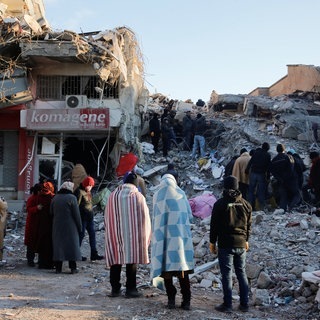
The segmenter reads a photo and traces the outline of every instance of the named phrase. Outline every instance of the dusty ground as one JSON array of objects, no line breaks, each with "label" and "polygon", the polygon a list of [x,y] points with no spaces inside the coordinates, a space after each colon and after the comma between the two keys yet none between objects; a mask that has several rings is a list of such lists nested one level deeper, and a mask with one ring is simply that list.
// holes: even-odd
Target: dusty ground
[{"label": "dusty ground", "polygon": [[[15,233],[7,233],[8,241],[14,248],[11,252],[6,250],[5,257],[8,262],[0,267],[0,319],[22,319],[26,320],[39,319],[51,320],[56,319],[119,319],[150,320],[187,319],[191,320],[214,319],[267,319],[271,320],[280,319],[303,319],[290,307],[286,306],[278,307],[258,308],[252,307],[249,313],[243,313],[236,311],[230,316],[214,311],[214,306],[220,303],[222,298],[221,290],[213,291],[192,287],[192,311],[185,311],[179,308],[172,310],[166,309],[166,294],[159,289],[149,286],[147,268],[140,268],[138,275],[138,282],[143,293],[143,297],[135,299],[128,299],[124,297],[111,298],[106,295],[110,292],[109,271],[105,266],[103,261],[95,262],[78,262],[80,273],[72,275],[65,262],[63,272],[57,276],[54,271],[28,267],[26,263],[22,231],[18,229]],[[103,231],[97,233],[99,252],[103,253]],[[86,236],[82,249],[83,253],[88,255],[88,245]],[[180,304],[181,296],[177,295],[177,304]]]}]

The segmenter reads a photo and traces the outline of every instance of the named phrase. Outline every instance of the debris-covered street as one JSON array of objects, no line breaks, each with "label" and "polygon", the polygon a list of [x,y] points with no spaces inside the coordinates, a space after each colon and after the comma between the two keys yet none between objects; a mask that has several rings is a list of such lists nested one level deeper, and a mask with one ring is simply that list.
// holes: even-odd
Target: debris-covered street
[{"label": "debris-covered street", "polygon": [[[45,312],[50,320],[58,314],[67,319],[77,318],[84,319],[88,317],[118,319],[168,319],[174,317],[178,319],[228,319],[225,315],[217,313],[213,308],[222,298],[220,275],[216,257],[209,252],[209,236],[211,205],[207,211],[203,210],[201,215],[195,213],[192,230],[195,253],[196,271],[192,278],[192,311],[188,314],[180,309],[171,311],[165,308],[166,296],[164,291],[151,285],[148,266],[140,266],[138,274],[139,286],[145,297],[137,299],[113,298],[106,297],[110,290],[109,273],[102,262],[81,262],[79,275],[62,274],[58,276],[50,271],[27,267],[23,240],[25,213],[11,213],[5,243],[5,257],[7,262],[0,267],[3,275],[1,301],[2,314],[3,318],[36,319],[40,312]],[[289,319],[316,319],[318,315],[318,304],[317,300],[318,285],[310,280],[314,272],[319,269],[319,245],[320,219],[312,207],[306,204],[289,213],[285,213],[269,204],[267,210],[253,212],[253,224],[247,261],[247,270],[251,288],[250,303],[251,307],[248,315],[237,311],[232,315],[232,319]],[[207,159],[211,161],[209,166],[200,167],[198,162],[190,158],[190,151],[180,151],[178,146],[173,147],[166,158],[158,154],[148,153],[148,138],[143,142],[146,147],[141,154],[139,166],[144,171],[143,175],[147,185],[147,203],[152,209],[152,196],[161,175],[166,169],[168,162],[174,163],[179,175],[180,185],[196,206],[196,200],[206,195],[208,204],[213,198],[219,198],[221,194],[221,179],[225,167],[231,155],[243,146],[257,147],[256,142],[270,140],[274,152],[275,143],[279,141],[301,152],[306,160],[310,141],[293,140],[276,135],[266,129],[260,130],[263,119],[251,119],[250,123],[245,115],[228,114],[213,114],[212,119],[224,126],[225,130],[220,136],[217,146],[209,151]],[[100,253],[104,251],[103,213],[97,209],[95,219]],[[113,189],[119,181],[110,181],[109,188]],[[238,299],[237,287],[234,287],[234,300]],[[88,238],[83,249],[88,248]],[[253,138],[248,137],[249,132]]]},{"label": "debris-covered street", "polygon": [[[318,132],[320,124],[320,68],[312,65],[287,64],[287,75],[268,87],[259,87],[247,94],[218,94],[213,88],[208,101],[179,100],[159,93],[150,94],[145,84],[144,58],[135,32],[125,25],[109,30],[77,33],[69,30],[55,31],[46,19],[42,0],[0,2],[0,197],[0,319],[73,319],[165,320],[178,319],[202,320],[209,319],[267,319],[271,320],[296,319],[319,320],[320,286],[320,212],[314,188],[302,188],[310,182],[311,152],[320,152]],[[162,279],[150,279],[151,264],[138,265],[137,286],[143,297],[129,298],[125,296],[126,270],[121,272],[122,288],[111,298],[110,269],[106,265],[104,208],[112,191],[123,184],[125,175],[132,171],[146,189],[134,189],[149,209],[151,223],[153,218],[153,197],[164,173],[169,172],[186,195],[185,201],[192,211],[191,231],[192,245],[189,232],[189,248],[194,248],[194,273],[190,274],[191,290],[191,311],[180,308],[181,296],[179,289],[175,308],[169,309]],[[281,209],[280,181],[272,173],[265,176],[269,186],[262,196],[267,202],[253,201],[252,226],[246,268],[250,288],[249,313],[237,310],[240,301],[238,282],[234,281],[232,296],[233,312],[229,314],[216,311],[215,306],[223,302],[221,275],[217,255],[210,251],[210,227],[212,208],[223,192],[223,177],[233,174],[232,165],[243,152],[250,158],[263,144],[267,144],[271,162],[278,152],[299,157],[302,170],[299,182],[299,202]],[[92,249],[87,233],[81,245],[81,227],[79,221],[75,241],[78,252],[77,265],[69,269],[65,263],[62,270],[39,268],[39,261],[28,261],[25,234],[27,213],[26,203],[35,184],[51,183],[52,191],[67,182],[70,193],[76,192],[74,170],[77,165],[83,168],[84,176],[79,182],[90,205],[94,204],[94,227],[98,246]],[[81,201],[72,196],[75,208],[81,207]],[[310,202],[300,196],[304,190],[310,197]],[[90,180],[87,186],[82,185],[84,179]],[[246,168],[245,174],[249,176],[253,172]],[[1,207],[6,202],[8,209]]]}]

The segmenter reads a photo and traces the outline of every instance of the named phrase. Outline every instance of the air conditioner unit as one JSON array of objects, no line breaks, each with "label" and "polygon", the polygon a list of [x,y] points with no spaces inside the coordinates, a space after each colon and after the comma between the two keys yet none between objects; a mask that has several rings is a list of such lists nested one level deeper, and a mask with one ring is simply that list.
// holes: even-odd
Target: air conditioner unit
[{"label": "air conditioner unit", "polygon": [[88,107],[88,100],[87,96],[83,95],[67,95],[66,98],[66,108],[73,108],[71,109],[78,108],[84,108]]}]

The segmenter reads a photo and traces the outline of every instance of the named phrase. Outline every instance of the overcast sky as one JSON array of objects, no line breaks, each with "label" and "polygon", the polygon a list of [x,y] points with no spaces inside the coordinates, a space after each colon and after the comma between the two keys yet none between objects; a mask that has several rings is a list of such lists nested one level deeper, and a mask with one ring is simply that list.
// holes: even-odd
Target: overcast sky
[{"label": "overcast sky", "polygon": [[250,0],[117,0],[43,0],[46,10],[46,18],[54,30],[71,30],[77,32],[85,32],[112,29],[122,26],[126,26],[133,30],[138,38],[145,62],[145,80],[150,93],[161,93],[173,99],[185,100],[191,98],[195,103],[199,98],[207,102],[213,89],[219,94],[246,94],[258,87],[267,87],[287,74],[287,64],[320,65],[320,43],[319,39],[320,23],[320,0],[270,0],[266,1]]}]

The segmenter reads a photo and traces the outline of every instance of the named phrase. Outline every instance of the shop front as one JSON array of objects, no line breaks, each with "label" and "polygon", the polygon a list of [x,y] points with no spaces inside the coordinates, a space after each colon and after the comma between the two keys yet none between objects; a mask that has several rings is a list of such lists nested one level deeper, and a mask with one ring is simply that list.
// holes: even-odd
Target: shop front
[{"label": "shop front", "polygon": [[90,175],[94,177],[99,177],[105,169],[107,165],[110,140],[111,142],[114,138],[114,134],[115,130],[110,127],[110,120],[109,109],[105,108],[97,109],[84,108],[82,109],[33,109],[21,111],[21,127],[27,130],[25,156],[26,162],[19,175],[24,177],[24,199],[28,199],[30,187],[36,183],[46,180],[53,180],[58,188],[64,180],[70,179],[73,166],[77,163],[82,163]]}]

